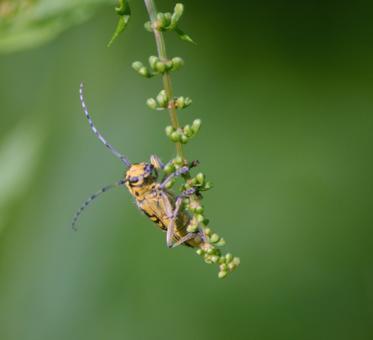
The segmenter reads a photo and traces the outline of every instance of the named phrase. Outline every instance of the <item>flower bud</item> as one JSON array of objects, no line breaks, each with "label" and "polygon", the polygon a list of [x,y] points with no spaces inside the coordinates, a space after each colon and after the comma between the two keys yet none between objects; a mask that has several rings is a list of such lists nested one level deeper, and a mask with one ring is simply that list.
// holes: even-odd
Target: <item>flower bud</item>
[{"label": "flower bud", "polygon": [[204,231],[207,237],[208,236],[211,234],[211,229],[209,228],[205,228]]},{"label": "flower bud", "polygon": [[145,77],[151,77],[151,75],[146,67],[141,67],[138,72],[141,75]]},{"label": "flower bud", "polygon": [[158,61],[159,63],[159,58],[156,56],[150,56],[149,59],[149,64],[153,70],[154,68],[155,70],[155,66]]},{"label": "flower bud", "polygon": [[188,97],[185,98],[185,103],[184,104],[185,106],[183,107],[187,107],[191,105],[192,103],[192,99]]},{"label": "flower bud", "polygon": [[132,63],[132,67],[135,71],[139,72],[139,70],[143,67],[143,63],[139,61],[136,61]]},{"label": "flower bud", "polygon": [[[175,171],[175,168],[173,164],[171,163],[167,163],[164,168],[164,170],[166,174],[170,174]],[[170,135],[167,136],[170,136],[172,132],[171,131]],[[173,129],[171,126],[172,130],[173,132]]]},{"label": "flower bud", "polygon": [[173,142],[179,142],[181,137],[181,135],[179,131],[175,131],[171,133],[170,138]]},{"label": "flower bud", "polygon": [[199,130],[201,125],[201,123],[202,123],[200,119],[197,119],[193,121],[192,126],[193,127],[191,127],[195,135]]},{"label": "flower bud", "polygon": [[189,140],[187,136],[185,134],[181,134],[181,139],[180,140],[182,144],[187,144]]},{"label": "flower bud", "polygon": [[157,107],[157,103],[155,99],[154,98],[151,98],[147,99],[146,103],[148,107],[152,109],[156,109]]},{"label": "flower bud", "polygon": [[202,249],[197,249],[196,253],[201,256],[205,253],[204,252]]},{"label": "flower bud", "polygon": [[221,279],[225,278],[227,276],[228,272],[226,271],[221,271],[218,273],[218,277]]},{"label": "flower bud", "polygon": [[199,184],[203,184],[205,180],[205,175],[202,173],[198,173],[195,177],[197,181]]},{"label": "flower bud", "polygon": [[177,70],[181,68],[184,64],[184,62],[182,58],[178,57],[173,57],[171,61],[172,61],[172,70]]},{"label": "flower bud", "polygon": [[[166,134],[169,138],[171,134],[174,130],[175,129],[171,126],[167,126],[165,129]],[[167,163],[166,167],[168,165]]]},{"label": "flower bud", "polygon": [[216,243],[216,246],[221,247],[225,246],[226,243],[224,239],[223,238],[219,238],[221,239]]},{"label": "flower bud", "polygon": [[163,29],[167,27],[167,20],[164,14],[164,13],[159,12],[158,14],[157,12],[157,16],[158,28]]},{"label": "flower bud", "polygon": [[214,243],[218,242],[220,238],[218,234],[215,233],[211,235],[210,238],[210,242],[213,243]]},{"label": "flower bud", "polygon": [[176,156],[178,157],[175,157],[173,161],[175,165],[179,165],[179,166],[183,165],[183,160],[180,156]]},{"label": "flower bud", "polygon": [[160,73],[164,73],[166,69],[166,67],[165,63],[164,63],[160,61],[159,61],[157,62],[156,62],[154,66],[154,70]]},{"label": "flower bud", "polygon": [[227,253],[225,256],[227,262],[231,262],[233,259],[233,255],[231,253]]},{"label": "flower bud", "polygon": [[184,132],[187,137],[192,137],[194,135],[193,131],[190,126],[191,125],[185,125],[185,127],[183,129]]},{"label": "flower bud", "polygon": [[157,95],[156,99],[161,107],[167,107],[168,103],[168,99],[165,91],[163,90]]},{"label": "flower bud", "polygon": [[179,3],[178,2],[175,6],[173,14],[172,13],[171,24],[174,26],[176,26],[177,23],[180,19],[183,13],[184,9],[184,8],[183,4]]},{"label": "flower bud", "polygon": [[175,102],[175,104],[176,108],[181,109],[184,107],[184,101],[185,101],[184,97],[181,96],[177,98]]},{"label": "flower bud", "polygon": [[164,12],[165,22],[165,28],[168,28],[170,26],[172,17],[171,13],[167,12],[165,14]]},{"label": "flower bud", "polygon": [[188,232],[193,233],[197,231],[198,227],[198,225],[196,225],[190,224],[189,226],[188,224],[187,231]]},{"label": "flower bud", "polygon": [[152,25],[150,21],[146,21],[148,22],[145,22],[144,27],[148,32],[153,32]]}]

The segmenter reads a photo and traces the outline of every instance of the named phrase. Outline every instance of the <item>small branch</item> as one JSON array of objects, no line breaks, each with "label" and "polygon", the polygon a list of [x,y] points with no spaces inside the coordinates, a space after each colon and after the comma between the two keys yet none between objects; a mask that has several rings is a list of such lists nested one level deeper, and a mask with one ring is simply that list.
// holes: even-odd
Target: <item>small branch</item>
[{"label": "small branch", "polygon": [[[157,22],[157,12],[154,0],[144,0],[149,16],[152,26],[155,38],[158,54],[161,61],[168,61],[166,50],[165,41],[162,33],[156,28]],[[171,79],[169,72],[165,72],[162,76],[163,84],[164,89],[169,100],[169,107],[168,107],[172,128],[176,129],[180,128],[177,115],[177,111],[175,107],[173,91]],[[176,150],[177,156],[184,160],[184,155],[182,145],[179,141],[176,144]]]}]

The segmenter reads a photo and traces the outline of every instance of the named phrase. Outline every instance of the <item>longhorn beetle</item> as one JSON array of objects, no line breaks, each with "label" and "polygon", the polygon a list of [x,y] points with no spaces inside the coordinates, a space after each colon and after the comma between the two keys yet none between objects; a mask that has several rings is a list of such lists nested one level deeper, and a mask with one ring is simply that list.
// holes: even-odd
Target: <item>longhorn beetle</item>
[{"label": "longhorn beetle", "polygon": [[83,96],[83,83],[80,86],[80,99],[82,108],[92,130],[96,136],[115,156],[121,160],[126,168],[124,178],[112,185],[106,186],[88,198],[74,216],[72,223],[72,227],[76,230],[76,224],[81,214],[86,207],[101,194],[115,187],[121,186],[125,185],[130,193],[134,198],[139,209],[163,230],[166,232],[166,241],[168,247],[175,247],[182,244],[195,248],[196,247],[204,248],[208,246],[206,237],[201,227],[198,228],[196,232],[188,232],[187,227],[191,221],[191,217],[182,207],[182,203],[184,199],[193,195],[198,195],[198,189],[194,187],[184,191],[180,195],[176,196],[170,191],[166,189],[167,183],[179,176],[187,175],[192,167],[198,165],[197,161],[192,162],[188,165],[184,165],[160,181],[158,181],[158,170],[163,170],[165,166],[157,156],[153,155],[150,158],[150,162],[131,163],[128,159],[119,152],[102,136],[93,123]]}]

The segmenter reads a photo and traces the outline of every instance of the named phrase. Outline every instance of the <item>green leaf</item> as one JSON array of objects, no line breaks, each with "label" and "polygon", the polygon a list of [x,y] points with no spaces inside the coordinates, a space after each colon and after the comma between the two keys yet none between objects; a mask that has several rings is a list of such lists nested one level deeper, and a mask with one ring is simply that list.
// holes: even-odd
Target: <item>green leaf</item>
[{"label": "green leaf", "polygon": [[196,45],[196,44],[188,34],[187,34],[177,27],[176,26],[175,31],[178,35],[180,39],[184,41],[189,42]]},{"label": "green leaf", "polygon": [[120,16],[117,26],[113,35],[107,46],[108,47],[110,47],[114,41],[126,28],[128,24],[130,18],[131,12],[128,2],[128,1],[124,0],[120,0],[119,2],[119,6],[115,8],[116,13]]}]

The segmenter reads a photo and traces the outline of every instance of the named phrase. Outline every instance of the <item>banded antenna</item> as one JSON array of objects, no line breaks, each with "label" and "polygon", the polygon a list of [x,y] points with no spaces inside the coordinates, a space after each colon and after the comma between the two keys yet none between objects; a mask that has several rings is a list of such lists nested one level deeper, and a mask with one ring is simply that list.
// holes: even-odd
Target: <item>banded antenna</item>
[{"label": "banded antenna", "polygon": [[80,208],[75,214],[72,221],[72,228],[77,231],[76,225],[79,218],[82,213],[97,197],[113,188],[123,185],[126,181],[127,180],[121,180],[116,183],[104,187],[95,193],[90,196],[83,204]]},{"label": "banded antenna", "polygon": [[117,157],[124,163],[127,168],[131,166],[131,164],[128,159],[119,152],[109,143],[106,140],[100,133],[95,126],[92,120],[88,111],[87,105],[85,103],[83,95],[83,89],[84,87],[82,82],[80,85],[80,99],[81,103],[84,113],[88,120],[91,129],[101,142]]}]

